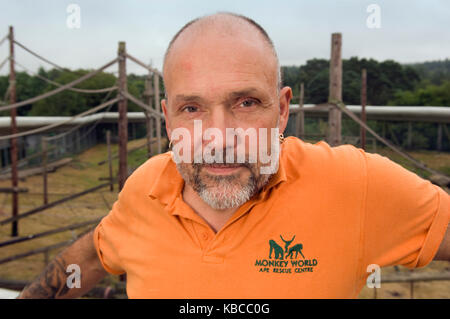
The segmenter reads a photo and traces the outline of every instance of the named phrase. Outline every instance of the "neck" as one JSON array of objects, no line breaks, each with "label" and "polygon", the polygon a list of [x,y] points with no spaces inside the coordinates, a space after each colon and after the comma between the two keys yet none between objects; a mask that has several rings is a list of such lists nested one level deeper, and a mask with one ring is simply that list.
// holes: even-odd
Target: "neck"
[{"label": "neck", "polygon": [[203,218],[206,222],[214,231],[214,232],[218,232],[226,223],[238,209],[239,207],[221,210],[217,210],[206,204],[192,187],[186,184],[185,185],[182,194],[184,202],[188,204],[199,216]]}]

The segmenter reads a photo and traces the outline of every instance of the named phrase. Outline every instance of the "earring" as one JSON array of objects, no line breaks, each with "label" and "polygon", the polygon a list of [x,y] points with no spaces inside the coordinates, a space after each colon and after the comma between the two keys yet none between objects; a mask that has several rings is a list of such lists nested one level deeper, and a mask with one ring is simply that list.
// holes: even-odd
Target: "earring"
[{"label": "earring", "polygon": [[169,150],[171,150],[173,145],[171,139],[169,142],[169,147],[168,145]]},{"label": "earring", "polygon": [[283,133],[282,132],[279,136],[280,145],[281,144],[284,142],[285,138]]}]

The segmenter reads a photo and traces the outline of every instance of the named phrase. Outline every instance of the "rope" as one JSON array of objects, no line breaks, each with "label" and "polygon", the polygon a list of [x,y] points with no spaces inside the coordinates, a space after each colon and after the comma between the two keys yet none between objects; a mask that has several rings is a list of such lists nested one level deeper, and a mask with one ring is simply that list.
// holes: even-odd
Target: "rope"
[{"label": "rope", "polygon": [[117,62],[117,57],[115,59],[109,62],[100,68],[89,73],[75,80],[56,89],[43,94],[33,98],[13,104],[8,105],[0,107],[0,111],[8,110],[30,104],[54,95],[66,89],[70,88],[87,79],[92,77]]},{"label": "rope", "polygon": [[[47,141],[51,141],[65,136],[85,125],[87,124],[85,123],[80,123],[80,124],[72,128],[67,131],[57,135],[49,137],[46,137]],[[80,140],[82,139],[90,133],[98,124],[102,119],[103,117],[98,118],[91,128],[86,131],[81,137],[80,135]],[[100,103],[104,103],[109,97],[112,91],[110,91]],[[105,115],[108,111],[109,112],[113,105],[114,104],[110,104],[105,112]],[[70,147],[75,144],[74,143],[68,145]]]},{"label": "rope", "polygon": [[61,122],[55,123],[42,127],[35,129],[29,130],[25,132],[10,135],[4,136],[0,136],[0,140],[5,140],[33,134],[39,133],[68,123],[78,118],[88,115],[119,101],[119,98],[115,98],[105,103],[101,104],[96,107],[93,108],[86,111]]},{"label": "rope", "polygon": [[[116,89],[117,89],[117,85],[112,87],[100,89],[87,89],[69,88],[68,90],[81,93],[104,93],[112,91]],[[16,61],[15,64],[16,64],[30,74],[30,75],[35,76],[51,84],[60,87],[64,84],[57,83],[38,74],[31,71]]]},{"label": "rope", "polygon": [[[104,93],[112,91],[117,89],[117,85],[112,87],[100,89],[87,89],[69,88],[68,90],[81,93]],[[54,85],[60,88],[63,84],[58,83],[44,77],[38,74],[31,71],[16,61],[15,62],[16,66],[17,65],[33,76],[35,76],[45,81],[50,84]]]},{"label": "rope", "polygon": [[3,62],[0,64],[0,71],[2,68],[10,58],[8,57],[7,56],[4,60],[5,61],[1,61]]},{"label": "rope", "polygon": [[348,110],[343,102],[335,100],[331,100],[328,102],[332,105],[337,107],[343,112],[365,129],[371,134],[378,140],[390,148],[395,152],[410,161],[416,166],[432,174],[438,175],[442,175],[448,177],[444,174],[436,171],[428,167],[423,163],[410,155],[402,151],[391,143],[379,135],[362,121],[362,120],[349,110]]},{"label": "rope", "polygon": [[5,35],[0,41],[0,47],[2,45],[5,40],[9,38],[9,34]]},{"label": "rope", "polygon": [[23,49],[36,57],[62,71],[67,71],[71,72],[71,71],[62,67],[61,67],[55,63],[52,62],[39,55],[26,47],[18,41],[14,40],[14,43],[21,47]]},{"label": "rope", "polygon": [[162,73],[155,68],[153,68],[147,65],[143,62],[134,57],[127,53],[126,52],[126,57],[128,58],[137,64],[150,71],[154,73],[156,73],[161,77],[163,77]]},{"label": "rope", "polygon": [[155,110],[148,105],[144,103],[132,95],[127,92],[120,92],[124,95],[123,96],[127,98],[134,103],[148,111],[150,114],[151,112],[151,116],[157,117],[164,118],[164,115],[161,113]]}]

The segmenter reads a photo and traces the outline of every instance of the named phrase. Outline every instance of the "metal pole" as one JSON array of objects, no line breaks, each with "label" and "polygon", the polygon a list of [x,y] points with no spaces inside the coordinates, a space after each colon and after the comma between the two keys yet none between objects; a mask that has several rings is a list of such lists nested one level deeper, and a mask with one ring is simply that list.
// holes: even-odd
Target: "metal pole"
[{"label": "metal pole", "polygon": [[[341,57],[342,37],[341,33],[332,33],[331,49],[329,91],[329,100],[334,101],[332,100],[342,101],[342,61]],[[329,128],[328,143],[332,146],[340,145],[342,140],[341,135],[341,122],[342,114],[339,108],[335,107],[332,107],[329,112],[329,121],[328,119]]]},{"label": "metal pole", "polygon": [[47,140],[43,135],[42,138],[42,159],[43,187],[43,203],[44,205],[48,204],[48,200],[47,177],[47,148],[48,150],[47,144]]},{"label": "metal pole", "polygon": [[113,183],[114,185],[113,178],[112,162],[111,149],[111,140],[110,135],[111,137],[111,131],[109,130],[108,129],[106,133],[107,147],[108,158],[109,172],[109,178],[111,183],[110,185],[110,189],[111,193],[114,189]]},{"label": "metal pole", "polygon": [[121,95],[121,99],[118,103],[119,113],[119,121],[118,125],[119,137],[119,169],[118,176],[119,174],[118,185],[119,191],[122,189],[128,176],[127,167],[127,150],[128,132],[127,109],[127,99],[123,96],[123,92],[127,92],[126,65],[126,46],[125,42],[119,42],[118,57],[119,55],[119,94]]},{"label": "metal pole", "polygon": [[[16,103],[16,79],[14,58],[14,30],[11,25],[9,28],[10,58],[10,73],[9,77],[10,89],[10,104]],[[12,187],[14,188],[18,187],[18,172],[17,168],[18,164],[17,142],[17,138],[11,138],[11,171]],[[10,112],[11,120],[11,134],[15,134],[18,132],[16,122],[17,109],[13,108]],[[12,216],[15,217],[18,215],[18,193],[13,191],[12,196]],[[12,229],[11,236],[18,236],[18,222],[16,221],[12,223]]]},{"label": "metal pole", "polygon": [[[361,108],[362,106],[361,113],[361,119],[365,125],[366,123],[366,113],[367,93],[367,74],[366,69],[362,69],[361,98]],[[360,128],[360,132],[361,148],[366,151],[366,132],[365,128],[361,127]]]},{"label": "metal pole", "polygon": [[[161,113],[160,100],[159,80],[159,76],[155,71],[154,73],[154,90],[155,106],[155,110],[159,113]],[[161,138],[161,119],[160,117],[155,119],[156,121],[156,127],[157,147],[157,151],[159,155],[162,151]]]}]

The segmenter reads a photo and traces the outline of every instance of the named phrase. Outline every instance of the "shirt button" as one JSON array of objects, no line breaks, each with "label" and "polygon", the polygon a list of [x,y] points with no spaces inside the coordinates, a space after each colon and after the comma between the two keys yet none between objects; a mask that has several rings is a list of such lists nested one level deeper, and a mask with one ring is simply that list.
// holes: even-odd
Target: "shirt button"
[{"label": "shirt button", "polygon": [[205,240],[209,239],[207,238],[209,237],[207,232],[203,232],[202,234],[202,238]]}]

